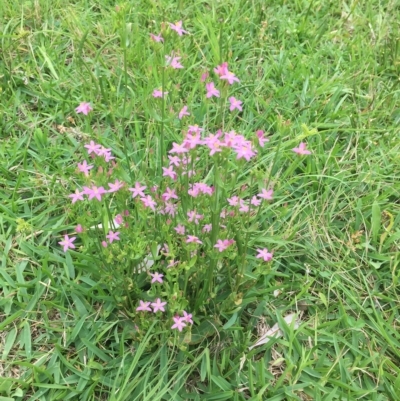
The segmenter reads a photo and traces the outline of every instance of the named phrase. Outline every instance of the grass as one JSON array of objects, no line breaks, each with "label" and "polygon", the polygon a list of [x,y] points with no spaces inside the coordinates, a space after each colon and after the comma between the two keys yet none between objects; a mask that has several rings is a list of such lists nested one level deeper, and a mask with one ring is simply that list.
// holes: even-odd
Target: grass
[{"label": "grass", "polygon": [[[115,3],[108,1],[15,0],[0,8],[0,94],[0,169],[0,400],[274,400],[400,400],[399,268],[400,224],[400,108],[399,75],[400,71],[399,6],[396,1],[367,0],[363,2],[234,0],[191,2],[159,0]],[[160,343],[159,334],[150,327],[138,342],[133,323],[96,278],[96,258],[83,254],[77,259],[59,251],[58,238],[69,227],[70,201],[64,196],[75,181],[75,166],[85,141],[97,137],[123,161],[128,156],[129,176],[146,164],[161,135],[166,145],[180,137],[180,127],[172,114],[159,112],[150,93],[163,83],[171,92],[172,105],[192,104],[196,123],[223,123],[202,104],[200,76],[204,67],[211,68],[226,60],[241,79],[240,97],[244,102],[244,112],[236,119],[224,122],[224,130],[234,129],[248,135],[261,128],[270,133],[272,151],[259,161],[258,174],[270,174],[279,199],[261,216],[258,243],[272,245],[275,255],[273,267],[262,272],[259,280],[244,291],[214,302],[225,302],[224,311],[194,326],[189,344]],[[148,40],[149,32],[160,33],[162,22],[181,20],[191,35],[182,37],[180,51],[185,68],[179,78],[161,76],[154,66],[163,59],[162,46]],[[294,157],[289,150],[305,138],[314,156],[287,171],[285,161]],[[279,322],[284,336],[252,350],[247,350],[264,331]],[[90,119],[75,115],[74,108],[83,100],[94,103],[95,111]],[[300,328],[285,324],[283,317],[294,310],[300,313]],[[248,183],[250,172],[245,168],[239,177],[240,183]]]}]

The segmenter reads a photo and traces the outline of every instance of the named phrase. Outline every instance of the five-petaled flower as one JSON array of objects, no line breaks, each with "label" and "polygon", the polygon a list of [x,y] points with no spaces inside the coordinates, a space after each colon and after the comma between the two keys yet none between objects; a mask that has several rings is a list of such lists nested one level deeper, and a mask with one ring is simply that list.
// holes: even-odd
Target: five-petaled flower
[{"label": "five-petaled flower", "polygon": [[187,110],[189,109],[187,108],[189,107],[185,106],[180,110],[178,117],[180,120],[185,116],[190,116],[190,114]]},{"label": "five-petaled flower", "polygon": [[150,37],[153,41],[158,42],[164,42],[164,40],[161,35],[156,35],[152,33],[150,33]]},{"label": "five-petaled flower", "polygon": [[181,57],[177,57],[165,55],[167,66],[170,66],[175,69],[180,69],[184,68],[182,64],[180,62]]},{"label": "five-petaled flower", "polygon": [[235,74],[227,70],[224,74],[220,76],[220,79],[227,80],[230,85],[232,85],[236,80],[236,82],[240,82],[240,81],[235,75]]},{"label": "five-petaled flower", "polygon": [[202,241],[196,236],[188,235],[186,241],[186,243],[195,243],[202,244]]},{"label": "five-petaled flower", "polygon": [[94,186],[91,188],[87,187],[83,187],[84,191],[85,194],[88,195],[88,199],[90,200],[94,198],[95,198],[100,201],[101,201],[102,197],[102,195],[107,193],[107,191],[102,186],[98,187]]},{"label": "five-petaled flower", "polygon": [[146,186],[142,186],[140,182],[136,182],[134,187],[133,188],[129,188],[129,192],[130,190],[132,193],[132,198],[134,198],[138,196],[140,197],[144,197],[145,195],[143,191],[147,188]]},{"label": "five-petaled flower", "polygon": [[109,188],[108,193],[112,193],[117,191],[122,188],[125,184],[117,179],[114,183],[108,183]]},{"label": "five-petaled flower", "polygon": [[85,193],[84,191],[80,192],[79,189],[76,189],[74,194],[67,195],[72,199],[72,202],[73,204],[79,200],[84,200],[83,196]]},{"label": "five-petaled flower", "polygon": [[211,83],[206,83],[206,91],[207,89],[206,97],[209,98],[213,96],[218,97],[220,97],[220,92],[219,90],[215,88],[215,86],[214,82],[209,82]]},{"label": "five-petaled flower", "polygon": [[156,207],[156,202],[154,201],[150,195],[146,195],[148,196],[141,197],[140,199],[145,207],[148,207],[154,211],[156,210],[155,205]]},{"label": "five-petaled flower", "polygon": [[272,200],[273,198],[273,190],[271,189],[267,190],[265,189],[261,189],[262,192],[257,195],[258,197],[263,199],[266,200]]},{"label": "five-petaled flower", "polygon": [[164,275],[157,272],[153,273],[150,273],[150,274],[152,277],[151,283],[160,282],[158,283],[163,283],[163,279]]},{"label": "five-petaled flower", "polygon": [[229,110],[232,111],[236,109],[239,109],[237,110],[242,111],[242,105],[241,107],[242,101],[239,100],[232,96],[233,97],[229,97],[230,106]]},{"label": "five-petaled flower", "polygon": [[136,311],[150,311],[151,313],[152,309],[149,307],[150,303],[151,302],[145,302],[141,300],[139,301],[140,305],[140,306],[136,308]]},{"label": "five-petaled flower", "polygon": [[267,262],[271,260],[273,256],[273,254],[269,252],[267,248],[263,248],[265,249],[257,249],[258,254],[257,255],[256,257],[258,258],[262,258],[263,260]]},{"label": "five-petaled flower", "polygon": [[292,151],[300,155],[310,155],[311,153],[311,151],[306,149],[307,144],[303,142],[301,142],[298,148],[293,148]]},{"label": "five-petaled flower", "polygon": [[109,241],[110,245],[113,241],[117,240],[120,240],[119,236],[120,232],[114,232],[110,230],[108,234],[107,233],[106,237]]},{"label": "five-petaled flower", "polygon": [[173,329],[177,329],[181,332],[186,325],[186,323],[182,320],[184,319],[183,317],[175,316],[174,318],[173,316],[174,324],[170,327]]},{"label": "five-petaled flower", "polygon": [[222,252],[235,242],[234,240],[230,240],[226,239],[224,240],[218,239],[216,245],[215,243],[214,248],[217,248],[219,252]]},{"label": "five-petaled flower", "polygon": [[80,172],[83,172],[85,176],[87,176],[89,175],[89,171],[95,166],[91,165],[88,165],[86,160],[85,159],[82,163],[78,163],[77,165]]},{"label": "five-petaled flower", "polygon": [[193,314],[190,314],[185,311],[183,311],[183,315],[184,315],[181,319],[187,322],[188,323],[193,324],[192,315]]},{"label": "five-petaled flower", "polygon": [[71,237],[71,238],[67,235],[65,235],[63,240],[59,242],[58,243],[63,246],[63,249],[65,253],[69,248],[74,249],[75,249],[75,245],[72,243],[75,241],[76,237]]},{"label": "five-petaled flower", "polygon": [[159,309],[161,312],[165,312],[165,308],[163,307],[168,303],[166,302],[161,302],[161,299],[159,298],[157,298],[155,302],[151,303],[151,305],[153,308],[153,312],[156,313]]},{"label": "five-petaled flower", "polygon": [[182,37],[183,33],[188,33],[187,31],[182,28],[182,21],[179,21],[174,24],[171,23],[169,24],[171,29],[177,32],[180,37],[181,35]]},{"label": "five-petaled flower", "polygon": [[153,92],[153,96],[154,98],[158,98],[165,97],[163,96],[167,94],[170,92],[163,92],[162,90],[156,89]]},{"label": "five-petaled flower", "polygon": [[94,110],[93,109],[90,104],[91,103],[83,102],[74,110],[78,113],[83,113],[84,115],[88,115],[90,111]]}]

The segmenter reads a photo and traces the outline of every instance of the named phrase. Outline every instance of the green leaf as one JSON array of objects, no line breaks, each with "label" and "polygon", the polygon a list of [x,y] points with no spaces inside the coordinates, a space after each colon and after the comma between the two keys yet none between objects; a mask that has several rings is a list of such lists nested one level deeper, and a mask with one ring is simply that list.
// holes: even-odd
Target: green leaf
[{"label": "green leaf", "polygon": [[235,324],[236,320],[238,315],[237,312],[235,312],[228,321],[224,324],[223,329],[225,329],[225,330],[229,328]]},{"label": "green leaf", "polygon": [[377,201],[374,201],[372,206],[371,221],[371,233],[373,242],[376,243],[381,226],[381,210],[379,205]]},{"label": "green leaf", "polygon": [[24,347],[28,360],[30,360],[32,356],[32,346],[31,333],[31,329],[30,325],[28,321],[25,321],[24,324],[23,333],[23,337]]},{"label": "green leaf", "polygon": [[2,360],[7,360],[7,357],[14,344],[17,335],[17,331],[16,327],[13,327],[9,332],[6,338],[2,355]]}]

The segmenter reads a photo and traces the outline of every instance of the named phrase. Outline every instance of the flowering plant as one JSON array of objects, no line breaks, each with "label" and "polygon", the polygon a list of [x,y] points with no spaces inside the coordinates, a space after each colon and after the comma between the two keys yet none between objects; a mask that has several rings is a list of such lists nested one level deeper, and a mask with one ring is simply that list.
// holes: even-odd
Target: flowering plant
[{"label": "flowering plant", "polygon": [[[258,276],[270,268],[273,252],[255,237],[260,217],[266,214],[274,199],[273,182],[265,166],[259,166],[259,156],[266,152],[269,139],[262,129],[247,135],[223,128],[226,124],[217,127],[206,121],[203,127],[195,124],[194,110],[188,105],[170,104],[181,125],[180,140],[165,137],[162,125],[156,152],[150,152],[149,163],[132,170],[125,160],[114,155],[113,150],[93,140],[84,145],[83,158],[77,164],[77,170],[81,173],[78,188],[71,188],[71,218],[76,221],[75,232],[66,234],[60,244],[65,252],[87,252],[98,255],[98,263],[101,279],[120,305],[134,320],[139,330],[149,326],[148,314],[153,314],[165,328],[181,332],[200,320],[217,306],[220,311],[231,311],[240,306],[243,291],[254,283]],[[243,112],[244,102],[229,94],[231,85],[239,85],[240,81],[225,61],[214,68],[214,81],[208,71],[202,74],[200,81],[204,87],[204,102],[208,102],[210,108],[217,107],[213,99],[218,99],[223,122],[226,114],[234,117]],[[161,68],[164,75],[168,69],[184,70],[184,61],[176,51],[169,51]],[[157,107],[161,107],[163,116],[171,89],[162,85],[151,93]],[[87,103],[82,103],[75,111],[87,116],[96,108]],[[180,36],[188,33],[180,22],[168,26]],[[303,142],[292,151],[304,156],[311,153]],[[160,35],[150,34],[149,40],[168,46],[168,42]]]}]

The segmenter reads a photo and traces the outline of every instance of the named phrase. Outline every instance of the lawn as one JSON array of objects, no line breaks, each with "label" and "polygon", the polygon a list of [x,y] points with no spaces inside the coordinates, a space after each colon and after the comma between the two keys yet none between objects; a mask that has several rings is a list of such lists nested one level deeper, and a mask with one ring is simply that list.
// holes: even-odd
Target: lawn
[{"label": "lawn", "polygon": [[109,0],[5,0],[0,7],[0,258],[0,401],[41,400],[181,401],[336,400],[396,401],[400,399],[400,4],[395,0],[204,0],[200,1],[144,0],[117,2]]}]

